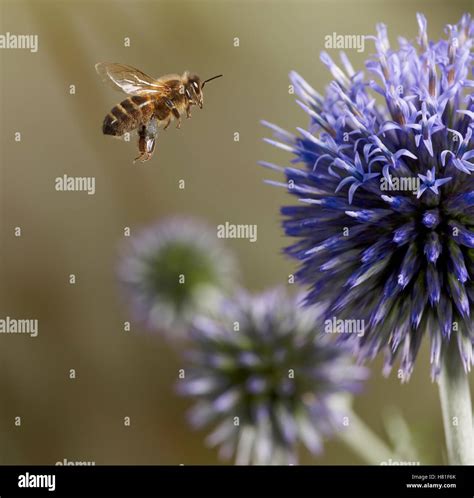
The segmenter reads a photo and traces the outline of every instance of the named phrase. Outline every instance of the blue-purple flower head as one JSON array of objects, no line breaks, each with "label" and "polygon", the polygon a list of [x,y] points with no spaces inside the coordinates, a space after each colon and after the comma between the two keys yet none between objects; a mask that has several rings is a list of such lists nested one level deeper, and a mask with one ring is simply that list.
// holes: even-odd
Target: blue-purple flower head
[{"label": "blue-purple flower head", "polygon": [[149,329],[162,331],[174,336],[183,335],[196,314],[204,313],[217,307],[222,295],[232,289],[236,282],[236,272],[237,266],[233,255],[226,250],[217,239],[217,234],[206,225],[194,219],[175,217],[154,225],[131,237],[123,247],[119,270],[119,278],[133,313],[133,318],[145,324]]},{"label": "blue-purple flower head", "polygon": [[[296,135],[265,122],[274,132],[274,140],[267,141],[295,154],[294,163],[303,163],[302,168],[284,168],[287,183],[281,184],[298,198],[298,204],[283,208],[285,234],[300,239],[286,251],[301,263],[297,276],[301,282],[311,287],[306,299],[307,303],[324,303],[327,315],[363,319],[367,329],[363,337],[345,335],[362,359],[373,358],[380,350],[386,353],[385,372],[389,371],[399,354],[404,380],[410,377],[423,335],[430,335],[432,374],[437,377],[448,341],[456,341],[463,366],[468,370],[473,361],[472,344],[474,336],[471,315],[474,296],[474,96],[473,65],[474,24],[467,13],[457,25],[447,25],[445,39],[435,42],[428,39],[426,18],[418,14],[419,35],[415,44],[401,38],[397,49],[390,47],[385,26],[379,24],[375,38],[375,55],[365,63],[368,75],[354,69],[345,54],[341,54],[341,68],[325,53],[320,57],[334,78],[323,98],[300,76],[292,71],[290,76],[299,104],[311,118],[308,129],[299,128]],[[262,164],[281,171],[276,165]]]},{"label": "blue-purple flower head", "polygon": [[302,442],[312,453],[321,450],[323,436],[330,434],[336,428],[342,428],[340,412],[348,394],[359,390],[367,374],[366,369],[351,362],[351,355],[335,345],[329,338],[316,332],[315,326],[318,310],[299,307],[299,301],[279,289],[254,296],[242,292],[231,300],[225,301],[219,312],[212,317],[200,318],[195,321],[192,331],[194,349],[185,368],[185,378],[179,381],[178,389],[184,394],[193,397],[196,402],[190,414],[191,422],[198,427],[211,425],[215,428],[206,441],[212,446],[219,446],[221,458],[230,458],[235,455],[237,464],[286,464],[296,462],[297,445]]}]

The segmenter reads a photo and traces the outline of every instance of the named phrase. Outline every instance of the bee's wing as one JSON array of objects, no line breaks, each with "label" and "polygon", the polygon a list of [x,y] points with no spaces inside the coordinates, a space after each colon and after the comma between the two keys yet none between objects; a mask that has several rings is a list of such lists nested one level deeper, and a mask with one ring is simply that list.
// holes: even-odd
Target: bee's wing
[{"label": "bee's wing", "polygon": [[[116,90],[120,90],[129,95],[140,95],[154,93],[158,93],[164,96],[170,94],[171,88],[163,78],[156,80],[147,75],[141,71],[131,66],[118,63],[98,63],[95,66],[97,72],[105,82],[109,84]],[[178,77],[178,75],[172,75]]]}]

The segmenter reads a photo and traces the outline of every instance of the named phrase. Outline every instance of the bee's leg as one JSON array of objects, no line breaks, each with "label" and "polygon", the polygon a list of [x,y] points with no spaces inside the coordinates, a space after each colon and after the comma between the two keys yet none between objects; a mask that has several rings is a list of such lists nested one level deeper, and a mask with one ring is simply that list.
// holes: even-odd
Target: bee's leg
[{"label": "bee's leg", "polygon": [[191,104],[189,101],[188,104],[186,108],[186,115],[187,119],[191,118]]},{"label": "bee's leg", "polygon": [[155,148],[156,142],[156,136],[147,136],[145,145],[147,157],[146,160],[149,160],[152,156]]},{"label": "bee's leg", "polygon": [[171,118],[168,118],[166,121],[166,123],[163,129],[164,130],[166,130],[169,126],[171,123]]},{"label": "bee's leg", "polygon": [[156,122],[150,122],[147,126],[143,125],[139,128],[138,133],[139,137],[138,146],[140,154],[134,161],[147,162],[152,156],[155,148],[157,133]]},{"label": "bee's leg", "polygon": [[146,153],[146,127],[145,125],[141,125],[138,130],[138,142],[139,156],[136,157],[133,162],[135,163],[139,160],[143,162],[144,157],[145,159]]},{"label": "bee's leg", "polygon": [[173,114],[173,115],[177,121],[176,129],[177,128],[178,130],[181,126],[181,117],[179,112],[177,108],[175,107],[174,106],[171,110]]},{"label": "bee's leg", "polygon": [[181,118],[180,114],[178,110],[174,104],[170,99],[166,99],[166,104],[167,106],[171,111],[174,117],[177,121],[177,126],[175,127],[179,129],[181,125]]},{"label": "bee's leg", "polygon": [[140,154],[134,159],[134,163],[138,161],[143,162],[141,163],[148,161],[152,156],[154,151],[156,139],[155,138],[145,137],[144,140],[140,139],[139,146],[139,150]]}]

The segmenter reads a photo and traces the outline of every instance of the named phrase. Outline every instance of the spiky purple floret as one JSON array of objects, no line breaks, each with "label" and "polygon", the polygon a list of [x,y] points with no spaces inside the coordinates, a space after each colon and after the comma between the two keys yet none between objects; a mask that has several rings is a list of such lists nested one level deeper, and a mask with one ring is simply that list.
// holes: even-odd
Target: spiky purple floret
[{"label": "spiky purple floret", "polygon": [[242,464],[286,464],[296,462],[297,443],[301,442],[314,454],[322,449],[322,437],[341,425],[337,418],[342,419],[338,402],[348,394],[359,391],[367,375],[366,369],[351,362],[349,352],[318,334],[315,325],[319,310],[299,307],[299,300],[288,296],[281,288],[261,295],[252,296],[242,292],[233,299],[225,302],[220,311],[213,317],[196,319],[193,328],[194,350],[189,356],[189,364],[184,368],[185,378],[178,385],[180,392],[197,400],[191,414],[191,421],[197,427],[213,424],[216,428],[207,439],[211,445],[220,447],[221,456],[227,459],[236,453],[236,462]]},{"label": "spiky purple floret", "polygon": [[[310,116],[309,128],[294,135],[267,123],[277,140],[269,141],[296,155],[292,163],[303,162],[303,168],[284,168],[287,183],[281,184],[300,200],[301,205],[282,208],[285,234],[301,239],[286,251],[302,263],[296,277],[304,284],[312,286],[306,298],[307,304],[324,303],[327,315],[356,316],[370,324],[362,338],[344,334],[342,340],[350,340],[362,359],[374,357],[382,349],[386,354],[385,372],[389,371],[399,353],[404,380],[410,377],[423,335],[428,331],[431,338],[432,377],[437,378],[441,367],[441,359],[448,340],[457,341],[461,360],[467,372],[473,362],[472,344],[474,337],[471,314],[474,292],[474,143],[472,136],[474,127],[473,63],[474,25],[469,14],[464,15],[458,24],[446,26],[447,38],[436,42],[428,41],[426,18],[419,13],[419,46],[401,38],[398,49],[390,49],[385,26],[378,24],[375,39],[376,54],[365,66],[376,78],[367,80],[362,72],[355,72],[344,53],[341,57],[343,69],[339,68],[326,52],[320,57],[334,77],[323,99],[298,73],[289,73],[299,104]],[[416,189],[402,190],[400,184],[415,181]],[[376,94],[384,98],[384,106],[376,105]],[[262,163],[274,169],[275,165]]]}]

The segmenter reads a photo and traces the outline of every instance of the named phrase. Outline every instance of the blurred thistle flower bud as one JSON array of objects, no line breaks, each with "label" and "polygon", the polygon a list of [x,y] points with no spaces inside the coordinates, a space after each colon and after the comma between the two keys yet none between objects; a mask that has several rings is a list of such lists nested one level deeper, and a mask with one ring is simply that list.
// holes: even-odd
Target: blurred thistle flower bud
[{"label": "blurred thistle flower bud", "polygon": [[350,355],[336,345],[316,327],[318,313],[315,309],[300,308],[298,299],[288,296],[283,289],[277,289],[254,297],[241,290],[233,299],[224,301],[218,313],[211,316],[196,319],[191,332],[194,348],[187,356],[189,362],[183,367],[184,377],[178,383],[179,392],[194,399],[196,403],[190,413],[190,422],[197,427],[213,425],[215,429],[206,440],[211,446],[219,446],[221,457],[229,459],[235,454],[237,464],[289,464],[297,462],[297,447],[302,442],[313,454],[322,451],[322,438],[341,428],[342,415],[337,411],[346,404],[347,396],[360,390],[367,375],[366,369],[351,362]]},{"label": "blurred thistle flower bud", "polygon": [[236,282],[237,266],[233,256],[217,239],[216,232],[206,225],[194,219],[177,217],[168,219],[144,230],[123,245],[119,266],[119,279],[125,295],[131,306],[134,319],[142,323],[150,330],[158,330],[174,337],[182,337],[195,315],[213,310],[218,305],[223,293],[230,291]]}]

